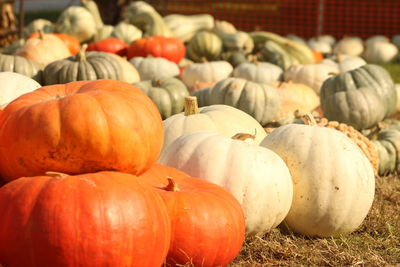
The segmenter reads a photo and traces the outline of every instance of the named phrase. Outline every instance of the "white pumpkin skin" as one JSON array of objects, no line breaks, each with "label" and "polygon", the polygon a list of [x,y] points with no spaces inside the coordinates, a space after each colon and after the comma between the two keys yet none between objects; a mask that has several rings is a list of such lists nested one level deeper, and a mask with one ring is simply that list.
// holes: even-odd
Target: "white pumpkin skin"
[{"label": "white pumpkin skin", "polygon": [[363,45],[363,41],[358,37],[345,37],[335,44],[333,51],[335,53],[345,54],[348,55],[353,56],[357,56],[361,55],[364,49]]},{"label": "white pumpkin skin", "polygon": [[297,83],[302,83],[310,87],[319,95],[321,87],[324,81],[331,76],[331,73],[338,73],[338,67],[325,64],[310,64],[308,65],[294,65],[285,70],[284,75],[284,81],[291,81]]},{"label": "white pumpkin skin", "polygon": [[387,41],[388,42],[380,41],[376,41],[372,42],[372,40],[367,46],[366,44],[366,48],[362,56],[369,63],[376,63],[374,64],[383,63],[387,63],[391,61],[397,56],[398,52],[398,48],[393,44]]},{"label": "white pumpkin skin", "polygon": [[140,80],[149,80],[157,78],[166,77],[174,77],[179,75],[179,68],[175,63],[164,58],[158,57],[133,57],[129,62],[134,65],[138,72],[140,76]]},{"label": "white pumpkin skin", "polygon": [[258,144],[263,140],[266,134],[262,126],[253,117],[242,111],[233,107],[225,105],[211,105],[199,109],[199,113],[187,116],[182,113],[176,114],[163,121],[164,131],[164,148],[166,147],[176,139],[184,134],[197,131],[205,131],[203,130],[217,132],[228,137],[231,137],[238,133],[246,133],[254,135],[255,133],[255,138],[254,142]]},{"label": "white pumpkin skin", "polygon": [[294,231],[303,235],[324,237],[350,233],[359,227],[370,210],[374,198],[375,180],[373,168],[367,158],[354,142],[342,133],[329,128],[297,124],[281,126],[275,130],[264,139],[260,145],[268,148],[277,153],[286,163],[292,176],[294,187],[294,192],[292,206],[285,220],[286,224]]},{"label": "white pumpkin skin", "polygon": [[196,63],[192,64],[185,68],[182,74],[182,80],[188,88],[194,87],[197,83],[206,82],[217,82],[226,78],[229,77],[233,70],[233,68],[231,64],[225,61],[212,61],[214,62]]},{"label": "white pumpkin skin", "polygon": [[336,62],[331,59],[325,59],[320,62],[320,64],[326,64],[330,65],[335,66],[338,68],[338,72],[341,73],[355,69],[367,64],[367,63],[363,58],[356,56],[350,56],[342,54],[338,54],[336,57]]},{"label": "white pumpkin skin", "polygon": [[269,231],[281,223],[286,216],[290,208],[293,194],[293,186],[289,170],[283,160],[275,153],[270,150],[260,146],[233,139],[214,132],[201,131],[187,134],[177,139],[164,150],[159,159],[159,163],[179,169],[194,177],[199,177],[213,183],[220,185],[232,193],[242,206],[246,219],[246,234],[262,234]]},{"label": "white pumpkin skin", "polygon": [[241,63],[234,69],[233,76],[234,77],[242,78],[251,81],[259,83],[268,83],[280,80],[283,74],[283,70],[279,66],[269,63],[265,62],[261,63],[260,61],[256,63]]},{"label": "white pumpkin skin", "polygon": [[3,109],[6,105],[20,96],[24,94],[35,90],[42,86],[38,82],[26,76],[13,72],[0,72],[0,81],[7,81],[0,84],[0,109]]},{"label": "white pumpkin skin", "polygon": [[95,20],[93,16],[86,8],[79,6],[70,6],[61,13],[56,24],[56,30],[57,32],[69,34],[75,37],[79,42],[83,42],[88,41],[96,34],[97,30],[97,26]]}]

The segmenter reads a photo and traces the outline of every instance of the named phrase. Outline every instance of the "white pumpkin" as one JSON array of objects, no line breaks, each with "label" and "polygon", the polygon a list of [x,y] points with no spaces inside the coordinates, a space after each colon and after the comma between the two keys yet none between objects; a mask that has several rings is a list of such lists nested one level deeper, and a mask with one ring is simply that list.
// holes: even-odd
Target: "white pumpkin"
[{"label": "white pumpkin", "polygon": [[286,163],[292,176],[294,187],[294,194],[291,208],[285,220],[289,228],[298,233],[309,236],[317,236],[324,237],[350,233],[359,227],[368,213],[373,203],[375,186],[375,180],[373,168],[367,157],[355,143],[340,131],[324,127],[296,124],[289,124],[276,129],[263,140],[261,145],[277,153]]},{"label": "white pumpkin", "polygon": [[374,35],[376,36],[372,36],[368,38],[364,41],[364,45],[367,46],[368,46],[374,43],[385,42],[385,43],[390,42],[389,38],[385,36],[381,35]]},{"label": "white pumpkin", "polygon": [[398,48],[393,44],[387,41],[388,42],[382,41],[377,41],[369,43],[366,47],[365,51],[362,55],[365,60],[369,63],[376,63],[374,64],[383,63],[387,63],[391,61],[397,56],[398,52]]},{"label": "white pumpkin", "polygon": [[310,39],[307,43],[307,44],[311,49],[319,52],[323,54],[330,54],[332,51],[332,45],[329,39],[328,38],[324,38],[321,36],[319,37],[314,37]]},{"label": "white pumpkin", "polygon": [[56,24],[56,31],[62,33],[66,33],[71,35],[78,39],[81,42],[89,41],[96,34],[97,28],[96,22],[93,16],[86,8],[79,6],[70,6],[63,11],[59,17]]},{"label": "white pumpkin", "polygon": [[25,35],[26,37],[33,33],[40,31],[41,31],[44,33],[50,33],[54,32],[55,28],[53,23],[51,21],[44,19],[43,19],[39,18],[41,19],[36,19],[32,21],[26,26],[25,31]]},{"label": "white pumpkin", "polygon": [[288,68],[284,73],[284,81],[291,81],[297,83],[302,83],[310,87],[319,95],[320,90],[323,82],[331,76],[331,73],[337,73],[338,71],[337,66],[333,66],[326,64],[310,64],[306,65],[293,65]]},{"label": "white pumpkin", "polygon": [[28,93],[35,90],[42,86],[38,82],[26,76],[13,72],[0,72],[0,80],[3,81],[0,85],[0,109],[2,109],[11,102],[23,94]]},{"label": "white pumpkin", "polygon": [[319,35],[321,36],[317,36],[310,38],[310,41],[315,40],[319,42],[321,42],[328,43],[332,48],[336,42],[336,40],[334,36],[330,35]]},{"label": "white pumpkin", "polygon": [[280,80],[283,74],[283,70],[278,66],[267,62],[263,62],[249,63],[245,62],[240,64],[234,69],[233,73],[233,77],[236,77],[259,83],[267,83]]},{"label": "white pumpkin", "polygon": [[142,37],[142,31],[138,28],[131,24],[129,24],[125,22],[119,22],[114,28],[112,34],[111,32],[111,36],[119,39],[123,41],[128,44]]},{"label": "white pumpkin", "polygon": [[261,234],[269,231],[281,223],[286,216],[290,208],[293,194],[293,186],[289,170],[283,160],[275,153],[270,150],[255,144],[250,144],[240,140],[236,140],[214,132],[200,131],[183,135],[165,148],[158,161],[161,164],[173,167],[185,172],[194,177],[198,177],[221,186],[228,190],[241,204],[245,213],[247,234]]},{"label": "white pumpkin", "polygon": [[206,82],[217,82],[226,78],[230,76],[233,70],[233,68],[231,64],[225,61],[211,61],[213,62],[196,63],[192,64],[185,68],[182,74],[182,80],[188,88],[194,87],[197,83]]},{"label": "white pumpkin", "polygon": [[185,112],[173,115],[163,121],[164,131],[164,148],[174,141],[176,139],[184,134],[197,131],[210,131],[217,132],[228,137],[231,137],[238,133],[247,133],[255,135],[254,143],[259,144],[264,138],[266,134],[262,126],[252,117],[243,111],[227,105],[213,105],[200,108],[197,107],[197,101],[195,97],[185,97]]},{"label": "white pumpkin", "polygon": [[356,56],[350,56],[342,54],[337,54],[336,57],[336,62],[332,59],[325,59],[320,62],[320,64],[326,64],[331,65],[338,68],[338,72],[341,73],[355,69],[367,64],[365,60],[363,58]]},{"label": "white pumpkin", "polygon": [[333,52],[336,53],[344,54],[353,56],[357,56],[361,55],[364,49],[363,42],[359,37],[346,37],[337,42],[334,47]]},{"label": "white pumpkin", "polygon": [[117,59],[118,60],[120,65],[121,65],[122,73],[121,81],[124,81],[130,83],[140,82],[140,77],[139,73],[135,67],[127,60],[125,58],[118,55],[117,54],[109,53],[109,55]]},{"label": "white pumpkin", "polygon": [[140,80],[149,80],[154,79],[158,77],[174,77],[179,75],[179,68],[175,63],[164,58],[158,57],[152,57],[150,56],[145,58],[143,57],[134,57],[129,61],[135,66],[138,71],[140,76]]}]

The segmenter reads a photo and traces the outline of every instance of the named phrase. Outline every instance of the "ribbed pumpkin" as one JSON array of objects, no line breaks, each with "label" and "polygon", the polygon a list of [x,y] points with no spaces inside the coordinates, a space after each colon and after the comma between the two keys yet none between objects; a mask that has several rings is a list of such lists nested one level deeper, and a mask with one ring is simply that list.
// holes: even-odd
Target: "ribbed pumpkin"
[{"label": "ribbed pumpkin", "polygon": [[171,237],[171,243],[166,262],[166,266],[173,266],[189,264],[196,266],[210,267],[217,266],[225,266],[233,260],[238,254],[244,241],[245,233],[245,222],[243,212],[241,207],[237,200],[227,191],[221,187],[203,180],[191,177],[187,174],[173,168],[156,164],[149,170],[140,176],[141,180],[157,188],[157,191],[163,199],[167,207],[172,226]]},{"label": "ribbed pumpkin", "polygon": [[141,38],[136,40],[131,43],[127,51],[127,55],[128,59],[135,57],[146,57],[151,54],[154,57],[162,57],[167,59],[177,64],[180,62],[185,55],[185,47],[182,41],[178,39],[173,37],[156,36],[152,36],[147,38]]},{"label": "ribbed pumpkin", "polygon": [[399,129],[393,127],[389,127],[381,131],[372,141],[373,144],[378,153],[379,157],[379,175],[385,175],[396,172],[400,172],[400,133]]},{"label": "ribbed pumpkin", "polygon": [[254,142],[258,144],[262,141],[266,134],[263,128],[256,120],[246,113],[233,107],[225,105],[213,105],[204,107],[199,109],[197,105],[197,101],[196,97],[190,96],[185,98],[185,112],[183,113],[176,114],[163,121],[163,125],[165,130],[164,148],[167,146],[180,136],[186,133],[205,130],[221,133],[229,138],[238,133],[248,133],[255,134]]},{"label": "ribbed pumpkin", "polygon": [[325,237],[350,233],[359,227],[367,215],[372,205],[375,191],[375,177],[371,163],[355,143],[341,132],[329,128],[310,125],[290,124],[278,128],[271,133],[262,141],[261,145],[277,153],[286,163],[290,171],[294,186],[294,195],[291,208],[284,222],[293,231],[304,235]]},{"label": "ribbed pumpkin", "polygon": [[113,172],[100,172],[71,176],[56,174],[47,176],[25,177],[11,182],[0,188],[0,219],[2,223],[0,230],[0,262],[6,266],[85,266],[89,267],[108,266],[128,266],[157,267],[161,266],[168,251],[171,231],[169,217],[163,201],[153,188],[142,182],[135,176],[123,173]]},{"label": "ribbed pumpkin", "polygon": [[247,113],[253,117],[262,125],[263,125],[273,120],[277,119],[278,113],[280,106],[280,99],[277,90],[273,87],[266,84],[253,82],[238,78],[228,78],[216,83],[212,88],[207,88],[193,92],[192,94],[198,98],[199,106],[205,106],[219,104],[229,105],[239,109]]},{"label": "ribbed pumpkin", "polygon": [[29,59],[21,56],[11,55],[6,55],[2,54],[0,57],[0,72],[13,72],[18,73],[31,78],[41,83],[42,77],[42,70],[43,66],[39,63]]},{"label": "ribbed pumpkin", "polygon": [[242,78],[251,81],[259,83],[267,83],[275,81],[281,80],[283,73],[282,69],[276,65],[266,62],[256,62],[254,63],[242,63],[235,68],[233,72],[233,77]]},{"label": "ribbed pumpkin", "polygon": [[152,80],[139,82],[134,84],[148,95],[157,106],[160,112],[163,119],[170,117],[172,115],[182,112],[184,108],[184,101],[185,97],[189,95],[189,93],[185,85],[179,80],[175,78],[169,77],[164,77],[166,78],[154,79]]},{"label": "ribbed pumpkin", "polygon": [[[326,117],[331,120],[336,120],[351,125],[357,129],[367,128],[378,122],[382,109],[385,118],[395,113],[397,101],[397,95],[393,81],[388,72],[383,68],[376,65],[368,64],[359,68],[337,75],[326,80],[322,85],[320,98],[321,102],[321,106]],[[375,117],[367,120],[363,116],[371,116]],[[363,101],[359,100],[363,94]],[[351,104],[347,103],[351,100]],[[344,101],[346,99],[349,101]]]},{"label": "ribbed pumpkin", "polygon": [[[57,37],[62,40],[69,50],[71,54],[72,55],[73,55],[77,54],[80,49],[80,42],[73,36],[68,34],[62,33],[49,33]],[[36,32],[29,35],[28,38],[37,37],[41,34],[38,32]]]},{"label": "ribbed pumpkin", "polygon": [[114,170],[137,174],[144,172],[155,162],[159,155],[162,146],[163,132],[161,117],[155,104],[138,88],[128,83],[112,80],[98,80],[96,81],[81,81],[42,87],[15,100],[4,109],[0,121],[0,147],[0,176],[9,181],[22,176],[42,175],[49,170],[72,174],[94,172],[102,170]]},{"label": "ribbed pumpkin", "polygon": [[[220,185],[233,194],[242,206],[246,217],[246,234],[262,234],[269,231],[283,221],[289,211],[292,202],[293,186],[289,170],[283,160],[275,153],[257,144],[249,144],[247,140],[240,140],[233,138],[227,137],[218,133],[206,131],[198,131],[182,135],[164,149],[158,161],[159,163],[176,168],[187,173],[192,176]],[[245,133],[252,139],[251,133]]]},{"label": "ribbed pumpkin", "polygon": [[43,65],[46,65],[54,61],[66,58],[71,56],[71,52],[62,40],[52,34],[39,33],[39,35],[35,37],[29,38],[22,47],[17,50],[15,54],[19,56],[22,56],[37,62]]},{"label": "ribbed pumpkin", "polygon": [[127,61],[125,65],[119,61],[125,61],[122,58],[118,59],[119,55],[113,55],[106,52],[95,52],[97,51],[85,52],[87,46],[83,44],[81,51],[75,56],[54,62],[47,65],[43,72],[44,84],[49,85],[84,80],[108,79],[128,81],[129,76],[136,76],[135,82],[139,80],[138,72]]},{"label": "ribbed pumpkin", "polygon": [[196,62],[203,62],[205,59],[209,61],[217,60],[220,56],[223,48],[223,44],[221,39],[215,33],[208,31],[201,31],[196,33],[190,41],[187,47],[187,54],[189,58]]},{"label": "ribbed pumpkin", "polygon": [[139,73],[141,80],[149,80],[157,78],[168,77],[174,77],[179,75],[180,71],[177,65],[173,62],[161,57],[152,57],[150,56],[145,58],[143,57],[138,57],[132,58],[129,62],[136,68]]}]

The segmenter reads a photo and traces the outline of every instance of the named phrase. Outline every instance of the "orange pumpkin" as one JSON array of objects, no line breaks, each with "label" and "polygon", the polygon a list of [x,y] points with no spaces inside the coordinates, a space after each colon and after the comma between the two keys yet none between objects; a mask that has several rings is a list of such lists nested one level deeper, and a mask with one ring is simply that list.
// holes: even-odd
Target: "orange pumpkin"
[{"label": "orange pumpkin", "polygon": [[324,58],[324,56],[320,52],[316,50],[312,50],[313,55],[316,63],[317,63],[321,62]]},{"label": "orange pumpkin", "polygon": [[[80,42],[73,36],[68,34],[62,33],[48,33],[55,36],[62,40],[69,50],[71,54],[71,55],[75,55],[79,52],[81,45],[80,47]],[[40,33],[38,32],[36,32],[29,35],[28,38],[38,37]]]},{"label": "orange pumpkin", "polygon": [[58,173],[53,177],[47,176],[27,177],[15,180],[0,188],[0,262],[6,266],[83,266],[88,267],[111,266],[126,266],[157,267],[161,266],[168,251],[171,227],[166,207],[158,194],[149,186],[140,182],[135,176],[123,173],[113,172],[100,172],[73,176],[66,176]]},{"label": "orange pumpkin", "polygon": [[237,256],[243,244],[245,235],[245,222],[242,208],[238,201],[227,191],[219,186],[201,179],[191,177],[185,173],[170,167],[155,164],[152,168],[140,176],[142,180],[157,188],[167,207],[168,213],[171,220],[171,242],[169,251],[167,257],[167,266],[182,266],[189,263],[194,266],[201,266],[205,267],[218,266],[225,266]]},{"label": "orange pumpkin", "polygon": [[71,174],[87,173],[105,170],[115,170],[135,174],[139,174],[149,169],[159,156],[163,142],[163,129],[161,116],[156,106],[148,96],[135,86],[125,82],[104,79],[93,81],[83,81],[45,86],[21,96],[8,105],[3,111],[0,121],[0,166],[0,174],[7,182],[20,177],[42,175],[47,171],[56,171]]},{"label": "orange pumpkin", "polygon": [[46,65],[54,61],[66,58],[72,55],[68,48],[63,41],[59,38],[52,34],[45,34],[40,31],[38,35],[27,39],[25,43],[21,48],[16,51],[16,55],[22,56],[42,64]]}]

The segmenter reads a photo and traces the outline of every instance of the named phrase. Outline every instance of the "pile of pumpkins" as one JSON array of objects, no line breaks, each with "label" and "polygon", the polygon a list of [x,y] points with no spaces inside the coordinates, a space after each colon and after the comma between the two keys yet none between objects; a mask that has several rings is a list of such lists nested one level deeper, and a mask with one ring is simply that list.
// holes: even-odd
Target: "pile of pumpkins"
[{"label": "pile of pumpkins", "polygon": [[[356,52],[355,39],[345,38],[336,43],[332,36],[322,36],[305,41],[295,36],[282,36],[267,31],[242,32],[226,21],[217,21],[209,14],[189,15],[174,14],[163,17],[151,6],[141,1],[132,1],[118,26],[104,25],[94,0],[82,0],[82,6],[72,6],[64,10],[55,24],[42,19],[35,20],[26,27],[26,37],[3,49],[0,62],[0,140],[0,253],[0,264],[11,266],[171,266],[190,264],[197,266],[226,266],[238,255],[246,236],[261,235],[281,225],[305,236],[329,237],[354,232],[362,223],[373,204],[376,176],[400,170],[399,153],[400,123],[392,118],[399,109],[397,87],[385,69],[372,63],[394,61],[398,49],[386,39],[375,37],[365,42],[366,50]],[[381,45],[387,53],[379,54]]]}]

